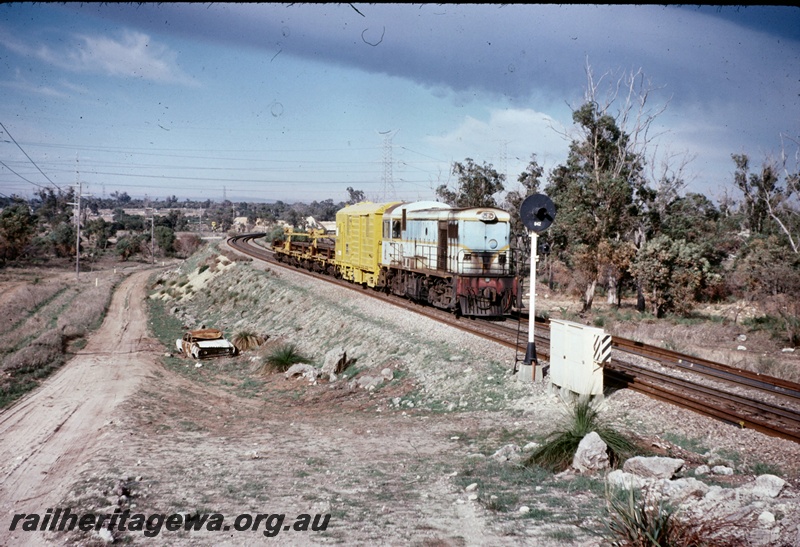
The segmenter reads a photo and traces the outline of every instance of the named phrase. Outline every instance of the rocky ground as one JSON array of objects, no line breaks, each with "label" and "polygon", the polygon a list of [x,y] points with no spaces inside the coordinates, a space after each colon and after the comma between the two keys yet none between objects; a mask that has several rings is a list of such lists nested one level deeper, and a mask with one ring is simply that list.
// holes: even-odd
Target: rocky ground
[{"label": "rocky ground", "polygon": [[[800,543],[800,446],[699,416],[629,391],[608,392],[598,408],[602,421],[640,441],[644,455],[671,458],[649,461],[677,466],[667,472],[632,465],[616,471],[554,473],[520,464],[526,453],[558,427],[570,407],[546,386],[520,382],[510,374],[517,356],[512,351],[395,309],[379,306],[361,294],[302,277],[291,271],[240,260],[223,248],[156,272],[146,286],[152,313],[149,328],[162,344],[148,354],[152,365],[135,393],[115,402],[100,424],[86,420],[87,452],[52,505],[84,512],[113,513],[115,507],[142,514],[223,515],[229,530],[168,531],[164,524],[157,534],[143,530],[11,534],[8,546],[32,536],[58,544],[102,544],[112,539],[137,544],[204,545],[367,545],[602,545],[607,538],[603,524],[609,522],[607,476],[616,484],[637,484],[637,492],[661,489],[686,517],[715,516],[716,527],[750,545],[795,545]],[[268,337],[266,344],[235,357],[197,362],[174,355],[174,339],[184,328],[222,327],[229,337],[245,329]],[[271,353],[291,343],[319,369],[345,352],[352,364],[334,379],[262,373],[261,366]],[[263,513],[256,531],[237,531],[234,519]],[[109,354],[106,365],[119,366],[119,358]],[[243,528],[248,517],[235,521]]]}]

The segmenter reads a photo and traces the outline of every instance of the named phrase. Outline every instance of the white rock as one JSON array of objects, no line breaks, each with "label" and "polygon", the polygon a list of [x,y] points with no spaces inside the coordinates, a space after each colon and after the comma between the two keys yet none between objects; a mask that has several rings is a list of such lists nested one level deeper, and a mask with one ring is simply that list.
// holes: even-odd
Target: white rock
[{"label": "white rock", "polygon": [[513,462],[518,462],[521,458],[521,451],[520,447],[514,444],[508,444],[497,450],[491,457],[495,460],[500,462],[504,462],[508,461]]},{"label": "white rock", "polygon": [[709,490],[709,486],[699,480],[692,478],[682,478],[674,480],[662,480],[660,483],[660,490],[662,494],[675,502],[682,502],[692,497],[697,498],[702,498]]},{"label": "white rock", "polygon": [[[379,386],[383,382],[382,378],[378,377],[368,376],[361,376],[357,381],[359,387],[369,390],[373,390]],[[409,404],[408,407],[413,407],[413,404]]]},{"label": "white rock", "polygon": [[768,528],[775,524],[775,517],[772,513],[768,511],[764,511],[759,515],[758,520],[759,524],[763,527]]},{"label": "white rock", "polygon": [[629,490],[630,489],[642,489],[647,484],[647,480],[634,474],[625,472],[618,469],[610,472],[606,477],[606,481],[611,487]]},{"label": "white rock", "polygon": [[466,487],[465,490],[465,491],[470,492],[477,490],[478,486],[478,484],[476,483],[472,483]]},{"label": "white rock", "polygon": [[765,498],[774,498],[779,496],[786,483],[786,481],[774,475],[768,474],[758,476],[753,483],[743,486],[741,490],[748,491],[756,497]]},{"label": "white rock", "polygon": [[607,451],[607,445],[597,433],[592,431],[581,439],[575,454],[573,458],[572,467],[582,473],[598,471],[609,468],[610,463]]},{"label": "white rock", "polygon": [[310,380],[315,380],[319,373],[318,369],[310,365],[302,363],[296,363],[291,366],[284,374],[285,378],[289,379],[294,376],[299,375],[304,377]]},{"label": "white rock", "polygon": [[696,468],[694,472],[695,476],[700,476],[708,474],[710,470],[709,466],[705,465],[701,465]]},{"label": "white rock", "polygon": [[518,510],[518,513],[523,514],[529,513],[530,512],[530,508],[528,506],[522,505],[524,506],[520,506]]},{"label": "white rock", "polygon": [[625,461],[622,468],[626,472],[631,473],[648,478],[671,479],[674,474],[683,467],[685,461],[677,458],[659,457],[650,457],[636,456]]},{"label": "white rock", "polygon": [[717,485],[711,485],[703,499],[718,504],[722,502],[737,500],[739,496],[739,494],[736,489],[724,488]]},{"label": "white rock", "polygon": [[112,532],[106,528],[101,528],[97,533],[100,539],[108,543],[114,543],[114,538]]},{"label": "white rock", "polygon": [[728,476],[733,475],[734,471],[732,468],[726,466],[718,465],[712,468],[711,471],[713,474],[720,475]]}]

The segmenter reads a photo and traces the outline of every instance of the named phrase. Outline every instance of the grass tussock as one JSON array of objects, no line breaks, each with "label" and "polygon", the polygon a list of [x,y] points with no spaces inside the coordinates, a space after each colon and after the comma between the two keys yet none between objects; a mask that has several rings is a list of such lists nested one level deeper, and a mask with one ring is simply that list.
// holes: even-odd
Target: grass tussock
[{"label": "grass tussock", "polygon": [[301,353],[295,344],[291,343],[286,343],[275,347],[266,355],[262,364],[259,369],[260,374],[269,374],[275,372],[286,372],[293,364],[302,363],[310,363],[310,359]]},{"label": "grass tussock", "polygon": [[617,547],[715,547],[719,546],[734,547],[745,546],[744,542],[729,533],[734,523],[730,520],[719,517],[699,516],[680,513],[664,500],[658,493],[648,489],[638,494],[634,489],[623,489],[606,493],[607,509],[607,518],[603,520],[604,528],[601,533],[610,545]]},{"label": "grass tussock", "polygon": [[260,347],[266,341],[267,337],[259,335],[252,331],[247,330],[243,330],[234,334],[231,341],[236,347],[239,352],[241,352]]},{"label": "grass tussock", "polygon": [[612,465],[616,465],[634,454],[637,447],[633,441],[615,429],[601,422],[598,412],[588,397],[582,397],[572,404],[560,426],[546,437],[543,443],[524,461],[527,466],[537,465],[556,472],[563,471],[571,465],[576,451],[581,440],[592,431],[596,432],[607,445],[610,453],[610,460]]}]

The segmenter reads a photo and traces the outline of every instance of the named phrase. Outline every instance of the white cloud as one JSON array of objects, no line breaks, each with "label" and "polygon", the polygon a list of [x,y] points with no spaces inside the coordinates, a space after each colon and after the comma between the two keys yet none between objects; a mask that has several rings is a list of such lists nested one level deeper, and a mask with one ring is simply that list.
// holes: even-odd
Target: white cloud
[{"label": "white cloud", "polygon": [[532,153],[536,154],[538,163],[548,170],[566,159],[569,143],[561,136],[564,132],[560,123],[547,114],[531,109],[509,109],[492,110],[487,120],[483,121],[470,116],[466,117],[459,127],[441,136],[427,138],[427,142],[442,156],[449,157],[456,161],[462,161],[469,156],[478,163],[491,163],[499,172],[508,174],[507,186],[510,186],[529,163]]},{"label": "white cloud", "polygon": [[124,31],[118,39],[107,36],[76,35],[73,40],[60,51],[46,45],[30,45],[9,36],[4,37],[0,43],[17,54],[36,58],[51,65],[74,72],[97,73],[118,77],[142,79],[152,81],[185,85],[197,85],[196,81],[181,70],[177,63],[177,54],[166,46],[154,42],[149,35],[140,32]]},{"label": "white cloud", "polygon": [[9,80],[0,82],[0,86],[26,93],[34,94],[56,98],[63,98],[67,97],[67,93],[50,86],[40,85],[35,84],[24,77],[18,68],[15,72],[14,78]]}]

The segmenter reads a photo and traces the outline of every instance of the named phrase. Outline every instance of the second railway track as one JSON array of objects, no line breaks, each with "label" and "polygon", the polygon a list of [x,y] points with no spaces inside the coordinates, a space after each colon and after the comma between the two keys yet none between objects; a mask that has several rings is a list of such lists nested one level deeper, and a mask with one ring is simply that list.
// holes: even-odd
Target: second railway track
[{"label": "second railway track", "polygon": [[[800,443],[800,384],[735,368],[631,340],[613,337],[614,355],[604,371],[605,382],[609,385],[635,390],[651,397],[722,421],[737,427],[754,429],[762,433]],[[528,329],[527,319],[509,320],[504,322],[457,318],[452,314],[430,307],[417,304],[377,291],[365,291],[358,286],[323,275],[296,270],[320,279],[357,289],[362,293],[431,317],[513,349],[517,352],[517,356],[524,355]],[[265,234],[255,233],[231,237],[227,243],[234,249],[253,258],[288,268],[273,259],[269,250],[252,242]],[[545,361],[549,354],[549,324],[538,320],[535,327],[537,352]]]}]

